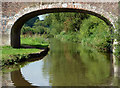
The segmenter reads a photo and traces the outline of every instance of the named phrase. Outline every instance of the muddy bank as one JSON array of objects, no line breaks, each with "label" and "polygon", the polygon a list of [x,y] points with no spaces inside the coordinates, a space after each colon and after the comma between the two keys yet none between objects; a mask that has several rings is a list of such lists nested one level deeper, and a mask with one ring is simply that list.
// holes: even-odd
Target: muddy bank
[{"label": "muddy bank", "polygon": [[9,56],[12,58],[9,60],[2,60],[1,63],[0,67],[4,67],[4,66],[16,64],[27,61],[30,62],[37,60],[40,60],[41,59],[48,54],[49,48],[48,46],[47,48],[43,49],[44,50],[38,53],[25,54],[21,55],[17,54],[19,55],[15,55]]}]

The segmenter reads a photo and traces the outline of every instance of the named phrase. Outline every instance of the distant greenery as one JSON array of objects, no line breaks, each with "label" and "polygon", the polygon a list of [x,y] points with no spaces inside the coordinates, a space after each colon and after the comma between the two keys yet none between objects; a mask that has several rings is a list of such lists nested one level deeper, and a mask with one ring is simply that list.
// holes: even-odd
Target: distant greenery
[{"label": "distant greenery", "polygon": [[33,34],[42,34],[47,32],[48,28],[47,24],[46,26],[44,22],[45,21],[41,21],[37,19],[32,27],[27,25],[26,26],[26,22],[23,26],[21,32],[23,34],[30,34],[28,35]]},{"label": "distant greenery", "polygon": [[35,17],[31,19],[24,24],[27,26],[28,26],[32,27],[35,22],[35,21],[39,19],[39,17]]},{"label": "distant greenery", "polygon": [[48,36],[45,38],[49,38],[52,37],[57,38],[61,40],[74,42],[79,43],[86,44],[97,48],[105,51],[109,51],[110,50],[112,41],[111,40],[111,33],[109,28],[107,24],[102,20],[94,16],[86,14],[80,13],[69,13],[65,12],[67,13],[52,13],[46,16],[46,17],[44,21],[41,21],[37,19],[32,27],[24,25],[22,29],[22,34],[35,34],[44,35]]},{"label": "distant greenery", "polygon": [[27,45],[25,44],[30,45],[42,45],[40,46],[44,45],[42,46],[48,46],[49,44],[49,42],[47,38],[46,39],[46,35],[40,35],[42,36],[38,35],[26,36],[24,37],[22,34],[21,36],[21,44],[23,45]]},{"label": "distant greenery", "polygon": [[55,36],[58,38],[60,37],[61,38],[62,36],[62,39],[71,41],[75,42],[79,42],[83,44],[91,45],[92,46],[101,48],[105,50],[109,49],[111,45],[111,36],[110,38],[111,34],[109,28],[103,21],[99,19],[94,16],[91,16],[87,19],[83,20],[81,25],[79,26],[81,26],[79,31],[74,32],[70,32],[66,34],[65,32],[61,32],[60,35]]}]

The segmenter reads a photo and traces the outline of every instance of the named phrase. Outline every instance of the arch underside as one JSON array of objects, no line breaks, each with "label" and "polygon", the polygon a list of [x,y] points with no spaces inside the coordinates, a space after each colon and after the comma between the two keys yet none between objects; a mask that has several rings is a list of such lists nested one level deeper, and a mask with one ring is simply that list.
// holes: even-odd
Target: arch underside
[{"label": "arch underside", "polygon": [[36,16],[48,13],[52,13],[63,12],[71,12],[84,13],[93,15],[101,19],[105,22],[107,22],[105,23],[111,27],[112,26],[113,26],[109,20],[103,16],[97,13],[91,11],[80,9],[66,8],[54,8],[50,9],[46,9],[34,11],[29,13],[25,14],[16,21],[12,27],[11,32],[11,46],[15,48],[20,48],[20,33],[21,29],[25,22],[26,22],[30,19]]}]

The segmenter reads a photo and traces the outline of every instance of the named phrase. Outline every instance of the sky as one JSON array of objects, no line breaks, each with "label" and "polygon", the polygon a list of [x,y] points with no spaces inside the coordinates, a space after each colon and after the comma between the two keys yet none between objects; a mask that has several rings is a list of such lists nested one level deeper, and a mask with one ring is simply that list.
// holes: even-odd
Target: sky
[{"label": "sky", "polygon": [[48,14],[43,14],[45,15],[40,15],[38,16],[40,20],[44,20],[45,18]]}]

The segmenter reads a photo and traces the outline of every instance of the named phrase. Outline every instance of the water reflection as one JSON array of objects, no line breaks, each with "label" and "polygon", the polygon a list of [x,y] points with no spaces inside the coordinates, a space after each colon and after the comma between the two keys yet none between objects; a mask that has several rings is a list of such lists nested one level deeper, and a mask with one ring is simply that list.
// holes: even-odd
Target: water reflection
[{"label": "water reflection", "polygon": [[52,43],[50,48],[51,48],[50,56],[46,59],[49,64],[50,65],[47,65],[48,63],[44,62],[44,67],[43,71],[49,73],[46,75],[51,75],[51,74],[53,75],[49,77],[51,78],[49,79],[52,84],[52,86],[60,86],[58,85],[67,86],[79,86],[102,85],[108,85],[111,83],[112,75],[113,72],[112,68],[110,68],[111,63],[110,62],[109,55],[100,53],[95,50],[88,47],[84,47],[80,45],[73,44],[67,43],[69,44],[60,43],[58,40],[56,43]]},{"label": "water reflection", "polygon": [[22,76],[27,80],[29,80],[27,81],[33,84],[31,85],[38,86],[49,86],[49,75],[45,76],[44,77],[44,72],[42,71],[43,67],[43,63],[44,65],[43,61],[38,61],[33,63],[32,63],[27,66],[25,66],[25,67],[21,69]]},{"label": "water reflection", "polygon": [[18,71],[13,71],[11,74],[11,79],[13,82],[15,87],[16,86],[31,86],[31,82],[30,84],[29,82],[25,80],[20,71],[21,70],[16,70]]},{"label": "water reflection", "polygon": [[114,70],[112,62],[110,54],[105,53],[101,53],[92,48],[91,48],[88,46],[86,47],[79,44],[70,43],[62,42],[58,41],[60,40],[52,40],[51,38],[50,50],[49,54],[46,56],[41,60],[34,62],[30,63],[22,68],[20,70],[11,72],[11,77],[13,82],[15,86],[97,86],[117,85],[117,81],[118,82],[115,78],[114,74]]}]

